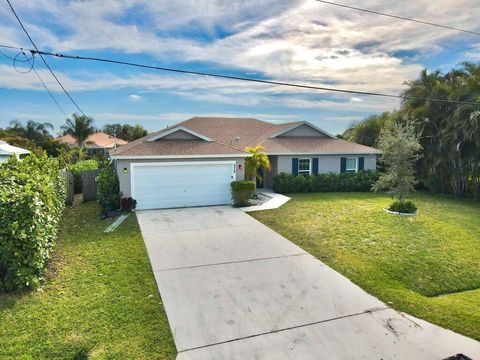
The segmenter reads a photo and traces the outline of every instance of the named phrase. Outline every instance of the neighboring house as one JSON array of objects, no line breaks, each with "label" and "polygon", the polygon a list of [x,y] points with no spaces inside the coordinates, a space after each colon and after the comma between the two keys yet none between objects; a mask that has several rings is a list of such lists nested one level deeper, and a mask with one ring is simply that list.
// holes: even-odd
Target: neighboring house
[{"label": "neighboring house", "polygon": [[8,160],[11,156],[15,156],[19,158],[23,155],[28,154],[31,152],[25,149],[13,146],[4,141],[0,141],[0,163],[1,163]]},{"label": "neighboring house", "polygon": [[[97,153],[104,154],[108,154],[109,151],[123,145],[128,144],[128,142],[124,140],[117,138],[103,132],[98,132],[89,136],[85,142],[84,146],[88,154],[93,155]],[[72,148],[78,146],[76,140],[70,135],[66,135],[56,138],[56,140],[67,145]]]},{"label": "neighboring house", "polygon": [[226,204],[230,203],[230,181],[244,179],[244,159],[252,155],[244,151],[246,146],[263,145],[269,157],[273,169],[265,175],[265,187],[271,187],[273,177],[279,173],[308,174],[335,172],[354,172],[362,170],[375,170],[379,150],[336,138],[326,132],[307,122],[299,122],[275,124],[254,119],[234,118],[194,117],[130,143],[110,152],[111,157],[115,160],[121,188],[124,197],[132,197],[137,199],[137,209],[167,208]]}]

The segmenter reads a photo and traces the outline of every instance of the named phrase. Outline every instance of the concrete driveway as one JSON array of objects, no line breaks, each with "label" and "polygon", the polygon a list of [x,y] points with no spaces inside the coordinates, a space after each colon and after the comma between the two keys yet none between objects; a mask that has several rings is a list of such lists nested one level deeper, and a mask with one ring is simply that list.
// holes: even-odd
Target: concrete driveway
[{"label": "concrete driveway", "polygon": [[219,360],[346,359],[442,359],[461,353],[475,359],[480,353],[480,343],[426,322],[395,311],[289,241],[243,212],[229,207],[207,207],[136,212],[154,273],[172,331],[178,353],[177,360]]}]

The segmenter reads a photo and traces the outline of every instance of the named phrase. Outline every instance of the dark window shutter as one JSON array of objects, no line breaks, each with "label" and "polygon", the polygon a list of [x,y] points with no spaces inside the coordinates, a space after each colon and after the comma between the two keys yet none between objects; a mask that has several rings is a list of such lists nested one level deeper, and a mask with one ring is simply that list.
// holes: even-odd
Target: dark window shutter
[{"label": "dark window shutter", "polygon": [[313,158],[312,161],[312,173],[314,174],[318,174],[318,166],[319,162],[317,161],[320,159],[316,158]]},{"label": "dark window shutter", "polygon": [[292,158],[292,174],[297,175],[298,175],[298,158]]},{"label": "dark window shutter", "polygon": [[364,157],[359,157],[358,160],[358,171],[363,171],[364,169]]},{"label": "dark window shutter", "polygon": [[346,171],[346,157],[341,157],[340,167],[340,171],[341,173],[345,173]]}]

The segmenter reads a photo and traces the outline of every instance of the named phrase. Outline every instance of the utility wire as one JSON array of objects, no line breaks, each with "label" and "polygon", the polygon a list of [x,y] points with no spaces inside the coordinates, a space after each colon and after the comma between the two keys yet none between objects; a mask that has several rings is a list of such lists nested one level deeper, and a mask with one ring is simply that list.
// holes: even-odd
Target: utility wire
[{"label": "utility wire", "polygon": [[472,34],[480,36],[480,32],[469,30],[463,29],[441,24],[431,22],[422,20],[405,17],[376,11],[352,6],[333,2],[322,0],[315,0],[318,2],[330,5],[332,5],[353,10],[384,16],[397,19],[418,23],[425,25],[433,26],[456,31]]},{"label": "utility wire", "polygon": [[361,95],[382,97],[393,98],[406,99],[427,100],[439,102],[479,105],[477,102],[458,101],[442,99],[420,97],[404,96],[400,95],[375,92],[351,90],[338,88],[326,87],[311,85],[284,82],[254,78],[229,75],[180,69],[176,68],[163,67],[136,63],[117,60],[105,58],[93,57],[77,56],[62,54],[46,52],[43,51],[39,52],[31,50],[35,53],[40,53],[44,55],[77,60],[84,60],[109,63],[136,67],[164,71],[185,74],[196,75],[242,81],[273,85],[325,91]]},{"label": "utility wire", "polygon": [[31,65],[32,66],[31,68],[34,72],[41,83],[45,89],[59,109],[67,118],[68,116],[59,104],[58,102],[51,92],[34,67],[34,64],[30,62],[30,59],[23,53],[25,56],[27,60]]},{"label": "utility wire", "polygon": [[[33,54],[31,58],[28,58],[26,54],[22,51],[18,53],[15,57],[12,57],[7,54],[3,53],[5,52],[0,51],[0,54],[3,55],[9,59],[13,61],[13,64],[16,71],[21,73],[24,74],[29,72],[33,70],[37,77],[51,98],[63,114],[68,117],[68,116],[59,104],[58,102],[49,89],[34,67],[34,63],[35,59]],[[26,72],[19,71],[16,67],[16,62],[28,62],[30,66],[30,69]],[[22,55],[26,58],[23,60],[18,59],[18,55]]]},{"label": "utility wire", "polygon": [[20,60],[15,58],[17,57],[13,57],[8,54],[4,52],[0,51],[0,55],[2,55],[11,60],[15,62],[28,62],[28,60]]},{"label": "utility wire", "polygon": [[10,0],[6,0],[11,10],[18,21],[21,27],[37,52],[41,58],[43,62],[63,91],[79,111],[79,112],[85,116],[87,116],[86,115],[78,105],[69,93],[65,88],[51,68],[48,64],[44,57],[43,57],[41,52],[38,51],[38,48],[26,29],[16,12],[11,3]]},{"label": "utility wire", "polygon": [[22,50],[23,50],[23,48],[15,46],[3,45],[4,44],[0,45],[0,47],[9,49]]},{"label": "utility wire", "polygon": [[[473,105],[480,105],[477,102],[442,99],[423,97],[407,96],[375,92],[351,90],[347,89],[336,88],[294,83],[283,82],[256,78],[227,75],[174,68],[149,65],[124,61],[105,58],[79,56],[28,49],[23,49],[31,52],[34,56],[36,54],[74,60],[83,60],[123,65],[141,68],[184,74],[196,75],[210,77],[242,81],[281,86],[314,90],[320,90],[328,92],[332,92],[381,97],[392,98],[397,98],[405,100],[421,100],[447,103],[451,103]],[[4,46],[0,43],[0,47]]]}]

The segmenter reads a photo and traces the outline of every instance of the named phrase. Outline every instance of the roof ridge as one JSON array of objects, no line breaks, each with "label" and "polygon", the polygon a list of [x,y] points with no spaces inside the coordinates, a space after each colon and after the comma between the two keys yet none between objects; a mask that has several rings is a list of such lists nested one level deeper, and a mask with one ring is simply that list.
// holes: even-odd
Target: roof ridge
[{"label": "roof ridge", "polygon": [[237,151],[240,151],[244,153],[248,153],[244,150],[246,149],[242,149],[238,147],[236,147],[230,144],[226,144],[222,142],[215,140],[212,141],[218,144],[222,144],[220,145],[226,146],[233,149]]}]

